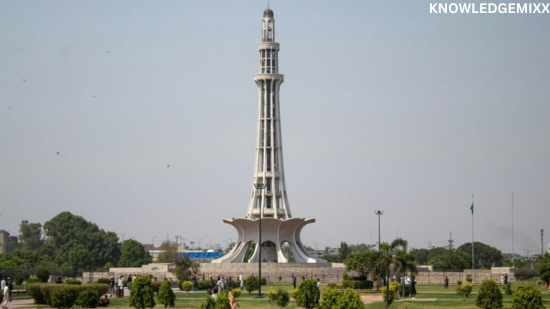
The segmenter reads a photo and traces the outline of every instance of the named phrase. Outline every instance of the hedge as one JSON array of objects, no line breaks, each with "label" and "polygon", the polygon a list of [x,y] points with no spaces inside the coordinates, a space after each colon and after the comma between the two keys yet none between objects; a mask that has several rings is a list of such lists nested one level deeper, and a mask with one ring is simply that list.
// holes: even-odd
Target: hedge
[{"label": "hedge", "polygon": [[346,288],[357,289],[372,289],[374,285],[373,281],[367,280],[343,280],[342,283],[342,287]]},{"label": "hedge", "polygon": [[52,303],[52,295],[59,290],[63,290],[63,292],[74,292],[75,296],[75,301],[77,296],[82,292],[88,289],[95,289],[98,293],[98,295],[103,295],[109,291],[109,285],[105,284],[93,284],[81,285],[59,284],[46,284],[34,283],[27,285],[27,292],[34,300],[35,304],[46,304],[54,307]]}]

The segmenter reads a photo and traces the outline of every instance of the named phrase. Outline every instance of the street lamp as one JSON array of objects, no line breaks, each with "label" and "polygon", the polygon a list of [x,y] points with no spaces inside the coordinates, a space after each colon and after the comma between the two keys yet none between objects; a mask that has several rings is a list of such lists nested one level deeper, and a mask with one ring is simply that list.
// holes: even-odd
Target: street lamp
[{"label": "street lamp", "polygon": [[193,251],[193,246],[195,242],[194,241],[190,241],[192,248],[191,250]]},{"label": "street lamp", "polygon": [[[261,202],[260,205],[259,226],[259,240],[258,244],[259,254],[259,258],[258,262],[259,268],[259,288],[258,297],[261,298],[261,261],[261,256],[262,236],[262,226],[263,206]],[[261,190],[265,189],[265,184],[261,183],[257,184],[253,184],[257,190],[260,190],[260,194],[262,194]]]},{"label": "street lamp", "polygon": [[379,216],[378,217],[378,230],[379,234],[378,245],[378,250],[380,251],[381,246],[380,231],[380,216],[383,215],[383,212],[379,210],[377,211],[375,211],[375,215]]}]

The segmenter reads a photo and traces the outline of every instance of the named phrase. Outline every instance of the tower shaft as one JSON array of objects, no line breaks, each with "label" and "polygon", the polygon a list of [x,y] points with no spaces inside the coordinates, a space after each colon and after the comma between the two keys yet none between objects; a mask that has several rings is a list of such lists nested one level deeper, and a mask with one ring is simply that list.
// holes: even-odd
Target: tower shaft
[{"label": "tower shaft", "polygon": [[284,76],[278,73],[278,61],[279,43],[275,43],[275,22],[272,12],[266,10],[262,23],[262,42],[258,44],[258,48],[260,56],[260,67],[259,74],[254,75],[254,80],[258,88],[258,120],[254,171],[251,197],[247,213],[247,217],[252,219],[263,218],[287,219],[292,217],[288,203],[284,173],[280,116],[280,102],[279,97],[280,87],[284,80]]}]

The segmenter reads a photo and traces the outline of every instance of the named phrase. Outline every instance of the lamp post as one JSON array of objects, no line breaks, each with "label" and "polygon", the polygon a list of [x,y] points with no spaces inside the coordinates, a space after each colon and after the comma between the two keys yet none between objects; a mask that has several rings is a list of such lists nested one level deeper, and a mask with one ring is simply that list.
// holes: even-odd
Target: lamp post
[{"label": "lamp post", "polygon": [[380,252],[381,245],[380,228],[380,216],[383,215],[383,212],[379,210],[377,211],[375,211],[375,215],[379,216],[378,217],[378,235],[379,233],[378,242],[378,249]]},{"label": "lamp post", "polygon": [[[262,236],[262,222],[263,210],[263,206],[264,205],[260,204],[259,225],[259,238],[258,247],[259,257],[258,262],[259,270],[258,274],[260,275],[258,277],[259,281],[259,288],[258,297],[261,298],[261,261],[261,256]],[[260,194],[262,194],[262,190],[265,188],[265,184],[261,183],[257,184],[253,184],[257,190],[260,190]]]},{"label": "lamp post", "polygon": [[193,251],[193,246],[195,242],[194,241],[190,241],[191,245],[192,246],[191,251]]}]

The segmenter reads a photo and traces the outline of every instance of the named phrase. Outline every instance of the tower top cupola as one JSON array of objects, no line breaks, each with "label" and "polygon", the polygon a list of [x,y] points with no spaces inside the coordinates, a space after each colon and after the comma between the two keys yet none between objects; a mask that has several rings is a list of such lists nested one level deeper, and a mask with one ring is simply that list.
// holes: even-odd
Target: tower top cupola
[{"label": "tower top cupola", "polygon": [[267,8],[264,12],[264,13],[263,17],[265,18],[269,18],[273,19],[274,17],[273,11],[271,9]]}]

